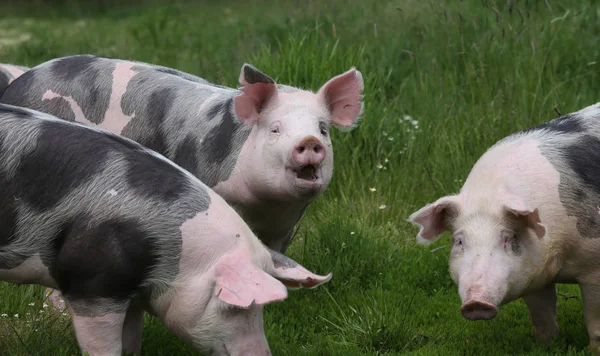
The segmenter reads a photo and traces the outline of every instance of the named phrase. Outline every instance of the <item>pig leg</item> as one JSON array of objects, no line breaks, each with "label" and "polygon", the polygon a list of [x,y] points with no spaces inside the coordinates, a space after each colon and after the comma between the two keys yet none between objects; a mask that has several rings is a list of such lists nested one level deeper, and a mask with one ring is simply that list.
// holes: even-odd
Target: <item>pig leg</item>
[{"label": "pig leg", "polygon": [[139,302],[132,302],[127,311],[124,322],[122,337],[123,350],[128,354],[141,355],[141,344],[143,325],[144,310]]},{"label": "pig leg", "polygon": [[77,340],[80,346],[82,353],[91,356],[121,356],[122,352],[122,336],[123,326],[126,314],[126,305],[122,308],[123,312],[107,311],[108,310],[114,310],[114,304],[109,306],[106,302],[98,301],[91,301],[88,303],[77,302],[77,308],[73,309],[73,302],[69,298],[65,298],[66,304],[72,314],[72,318]]},{"label": "pig leg", "polygon": [[283,239],[279,239],[275,241],[273,247],[269,246],[270,247],[275,250],[283,254],[284,254],[287,249],[289,246],[293,237],[294,229],[292,228],[286,235]]},{"label": "pig leg", "polygon": [[597,356],[600,355],[600,285],[581,284],[580,287],[583,301],[584,317],[590,341],[590,350],[592,354]]},{"label": "pig leg", "polygon": [[535,336],[538,341],[548,344],[553,337],[559,334],[559,328],[555,320],[557,298],[555,285],[552,284],[540,290],[525,296],[523,298],[529,309],[530,317],[535,329]]}]

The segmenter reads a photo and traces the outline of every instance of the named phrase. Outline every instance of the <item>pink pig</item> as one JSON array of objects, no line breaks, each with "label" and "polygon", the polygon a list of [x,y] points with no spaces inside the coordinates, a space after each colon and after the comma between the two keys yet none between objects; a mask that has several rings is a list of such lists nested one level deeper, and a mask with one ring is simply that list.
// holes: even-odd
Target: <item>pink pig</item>
[{"label": "pink pig", "polygon": [[560,331],[555,319],[556,299],[555,283],[579,283],[582,292],[585,320],[594,354],[600,354],[600,179],[600,103],[531,129],[513,134],[494,145],[475,164],[459,193],[443,197],[412,214],[408,220],[421,228],[417,237],[421,243],[427,244],[437,240],[446,230],[454,234],[450,255],[450,274],[457,284],[462,303],[461,314],[469,320],[489,320],[497,315],[499,306],[523,297],[529,309],[537,340],[547,342]]}]

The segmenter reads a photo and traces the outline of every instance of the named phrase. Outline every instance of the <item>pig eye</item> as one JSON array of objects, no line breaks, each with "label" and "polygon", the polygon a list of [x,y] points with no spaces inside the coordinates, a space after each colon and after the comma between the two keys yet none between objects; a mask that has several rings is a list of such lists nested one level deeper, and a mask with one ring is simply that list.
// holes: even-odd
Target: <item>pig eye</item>
[{"label": "pig eye", "polygon": [[463,244],[462,237],[462,235],[456,235],[458,236],[454,236],[455,245],[462,248]]},{"label": "pig eye", "polygon": [[279,121],[277,121],[272,124],[270,128],[270,132],[274,134],[279,134],[280,132],[280,125]]},{"label": "pig eye", "polygon": [[322,122],[320,122],[319,126],[320,132],[322,136],[327,137],[328,133],[328,131],[326,125]]},{"label": "pig eye", "polygon": [[504,239],[504,248],[510,247],[514,250],[518,246],[518,242],[516,238],[516,233],[512,231],[504,231],[503,230],[502,235]]}]

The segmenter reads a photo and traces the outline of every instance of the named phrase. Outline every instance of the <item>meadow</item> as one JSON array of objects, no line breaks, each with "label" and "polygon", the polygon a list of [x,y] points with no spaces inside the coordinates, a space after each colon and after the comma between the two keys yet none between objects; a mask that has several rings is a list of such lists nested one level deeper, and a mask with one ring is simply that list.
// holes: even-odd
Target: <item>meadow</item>
[{"label": "meadow", "polygon": [[[428,248],[416,244],[417,229],[406,221],[410,213],[441,196],[458,191],[474,163],[489,146],[510,133],[527,128],[600,101],[600,7],[594,0],[395,0],[301,0],[141,1],[38,1],[3,2],[0,6],[0,62],[31,66],[56,57],[81,53],[138,60],[176,68],[228,86],[236,86],[241,65],[246,61],[272,76],[277,82],[317,90],[327,79],[356,65],[365,79],[365,111],[359,128],[348,133],[334,131],[335,170],[331,186],[308,210],[298,227],[288,254],[316,273],[333,272],[333,280],[318,289],[291,291],[288,300],[265,307],[265,331],[274,355],[587,355],[588,338],[583,319],[579,288],[560,284],[557,316],[561,334],[547,347],[536,342],[525,303],[521,300],[501,307],[498,316],[490,321],[471,322],[460,316],[460,298],[448,272],[449,234]],[[76,355],[79,351],[68,316],[57,314],[45,307],[42,287],[0,284],[0,355]],[[195,355],[199,354],[178,340],[157,320],[147,317],[143,337],[144,355]]]}]

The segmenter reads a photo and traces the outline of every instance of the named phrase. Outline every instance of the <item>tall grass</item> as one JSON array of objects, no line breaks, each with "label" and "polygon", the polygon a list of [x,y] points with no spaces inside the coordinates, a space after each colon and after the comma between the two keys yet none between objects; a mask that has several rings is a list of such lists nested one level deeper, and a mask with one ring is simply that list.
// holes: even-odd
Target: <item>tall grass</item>
[{"label": "tall grass", "polygon": [[[334,132],[335,170],[332,185],[309,209],[300,224],[289,254],[306,266],[321,273],[333,271],[333,281],[318,289],[291,292],[287,301],[266,307],[265,330],[275,355],[476,355],[527,354],[584,355],[588,342],[577,287],[560,285],[558,316],[561,334],[548,348],[536,343],[525,305],[521,300],[502,307],[498,316],[490,322],[469,322],[459,315],[460,300],[447,271],[447,239],[427,248],[415,246],[416,229],[405,221],[410,213],[439,196],[457,191],[477,158],[492,144],[508,134],[597,102],[600,89],[600,10],[594,1],[497,1],[487,0],[439,1],[416,0],[390,1],[368,0],[290,1],[222,1],[216,2],[137,2],[128,6],[96,5],[19,7],[5,4],[5,17],[0,22],[0,38],[29,34],[29,40],[0,46],[0,61],[32,66],[55,57],[78,53],[87,53],[145,61],[173,67],[234,87],[242,64],[247,61],[274,77],[278,82],[315,90],[331,77],[356,66],[365,79],[365,110],[360,127],[350,133]],[[0,350],[7,355],[70,355],[79,352],[67,318],[52,317],[25,319],[21,315],[39,313],[43,299],[40,287],[3,285],[0,289],[0,324]],[[148,318],[144,332],[144,354],[196,354],[170,334],[159,321]]]}]

